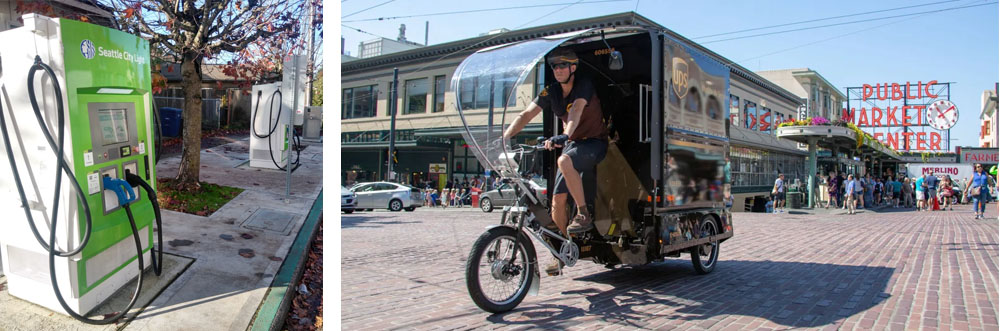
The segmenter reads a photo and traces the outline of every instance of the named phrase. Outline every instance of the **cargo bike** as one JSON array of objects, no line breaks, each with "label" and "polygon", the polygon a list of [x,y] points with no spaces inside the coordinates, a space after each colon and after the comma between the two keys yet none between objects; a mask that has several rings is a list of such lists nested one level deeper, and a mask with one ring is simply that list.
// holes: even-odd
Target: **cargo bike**
[{"label": "cargo bike", "polygon": [[[730,195],[726,165],[729,147],[728,124],[729,68],[692,46],[658,29],[636,26],[621,26],[577,31],[482,49],[466,58],[455,71],[450,85],[464,128],[463,137],[481,164],[514,188],[514,204],[504,208],[499,223],[488,228],[475,242],[466,264],[466,284],[472,300],[482,309],[495,314],[513,309],[529,294],[536,294],[540,282],[538,258],[533,239],[569,268],[585,259],[610,267],[642,265],[689,253],[696,273],[707,274],[716,268],[721,243],[733,235],[731,215],[726,203]],[[557,152],[541,148],[543,139],[562,133],[561,122],[550,111],[542,111],[541,138],[507,141],[501,134],[515,115],[539,93],[530,87],[554,83],[551,69],[544,65],[545,55],[557,48],[568,48],[579,56],[577,74],[590,77],[602,105],[604,121],[610,135],[606,157],[596,167],[596,186],[584,190],[597,193],[587,205],[595,223],[591,230],[568,237],[554,228],[549,207],[554,180],[547,180],[546,192],[536,192],[528,180],[555,178]],[[567,215],[575,215],[575,203],[570,202]],[[523,84],[530,76],[537,84]]]}]

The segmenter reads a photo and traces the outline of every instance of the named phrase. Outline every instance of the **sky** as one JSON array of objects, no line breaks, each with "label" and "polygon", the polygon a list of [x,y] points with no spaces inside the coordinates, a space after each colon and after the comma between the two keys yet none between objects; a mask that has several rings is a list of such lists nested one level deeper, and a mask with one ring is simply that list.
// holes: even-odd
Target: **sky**
[{"label": "sky", "polygon": [[[493,29],[505,28],[513,30],[623,12],[633,11],[674,31],[753,71],[799,68],[806,67],[816,71],[840,90],[867,84],[927,81],[951,82],[951,100],[960,112],[958,123],[951,130],[952,146],[978,146],[982,92],[993,89],[1000,76],[1000,9],[994,0],[854,1],[688,1],[510,0],[501,2],[437,0],[341,0],[340,26],[346,52],[356,55],[359,42],[382,37],[396,39],[400,24],[406,24],[407,40],[423,43],[425,34],[425,22],[429,22],[429,45],[475,37]],[[812,22],[705,38],[698,37],[803,21]],[[526,6],[536,7],[455,14],[439,14],[449,12]],[[821,26],[831,26],[755,37],[751,35]],[[367,19],[420,15],[436,15],[378,20]],[[885,11],[902,7],[912,8]],[[741,37],[733,40],[717,40]]]}]

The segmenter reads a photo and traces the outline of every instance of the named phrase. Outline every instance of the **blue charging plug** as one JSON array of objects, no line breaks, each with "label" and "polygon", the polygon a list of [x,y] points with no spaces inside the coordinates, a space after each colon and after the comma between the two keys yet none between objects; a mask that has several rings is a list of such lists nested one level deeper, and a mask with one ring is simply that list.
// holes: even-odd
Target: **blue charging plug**
[{"label": "blue charging plug", "polygon": [[103,179],[104,189],[113,191],[117,196],[120,206],[124,206],[136,200],[137,196],[134,191],[131,185],[128,184],[127,181],[120,179],[114,179],[106,175]]}]

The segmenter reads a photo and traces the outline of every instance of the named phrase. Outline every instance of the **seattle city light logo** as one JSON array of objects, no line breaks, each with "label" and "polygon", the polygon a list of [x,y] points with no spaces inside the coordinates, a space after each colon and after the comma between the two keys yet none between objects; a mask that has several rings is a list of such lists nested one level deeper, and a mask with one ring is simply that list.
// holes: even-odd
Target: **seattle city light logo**
[{"label": "seattle city light logo", "polygon": [[83,56],[87,59],[92,59],[95,55],[96,52],[93,43],[89,40],[86,39],[81,42],[80,49]]}]

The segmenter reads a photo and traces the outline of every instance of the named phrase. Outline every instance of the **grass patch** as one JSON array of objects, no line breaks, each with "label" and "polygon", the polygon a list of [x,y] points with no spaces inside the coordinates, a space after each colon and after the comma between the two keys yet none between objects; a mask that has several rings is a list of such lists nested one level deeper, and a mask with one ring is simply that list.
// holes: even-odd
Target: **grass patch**
[{"label": "grass patch", "polygon": [[161,208],[171,210],[202,216],[207,216],[212,214],[241,193],[244,189],[223,186],[204,182],[200,182],[201,187],[199,192],[191,192],[177,191],[174,179],[166,178],[158,179],[157,194],[157,198]]}]

